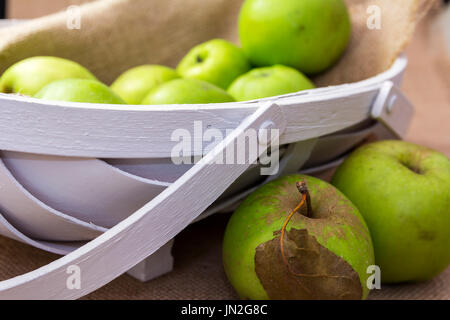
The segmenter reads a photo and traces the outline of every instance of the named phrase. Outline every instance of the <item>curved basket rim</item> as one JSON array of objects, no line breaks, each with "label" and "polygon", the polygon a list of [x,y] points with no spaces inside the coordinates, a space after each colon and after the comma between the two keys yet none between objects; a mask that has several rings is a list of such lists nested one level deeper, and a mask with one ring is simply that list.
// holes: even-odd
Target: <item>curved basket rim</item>
[{"label": "curved basket rim", "polygon": [[[196,124],[202,127],[199,138],[207,128],[213,128],[225,135],[227,130],[236,128],[246,118],[265,105],[278,105],[287,122],[287,127],[280,139],[280,145],[300,141],[333,133],[359,123],[371,117],[371,110],[374,102],[382,87],[387,83],[399,84],[407,64],[407,59],[402,54],[390,69],[374,77],[355,83],[326,87],[280,96],[246,102],[241,102],[210,104],[133,106],[79,103],[41,100],[4,94],[0,94],[0,133],[0,149],[20,152],[89,158],[162,158],[171,157],[173,151],[178,142],[170,137],[181,129],[192,137],[196,135]],[[192,154],[203,154],[203,146],[194,144]]]},{"label": "curved basket rim", "polygon": [[357,82],[318,88],[277,96],[260,99],[241,102],[218,103],[202,104],[182,104],[160,105],[125,105],[85,103],[44,100],[20,95],[0,93],[0,101],[5,100],[13,101],[26,104],[30,103],[34,105],[58,106],[70,109],[86,109],[112,111],[143,111],[147,112],[190,111],[198,111],[218,109],[239,109],[251,107],[258,107],[260,103],[267,101],[275,101],[281,103],[290,102],[294,99],[295,102],[318,101],[324,100],[329,98],[328,94],[334,94],[338,93],[341,97],[346,92],[351,93],[359,89],[376,85],[391,79],[400,74],[405,70],[408,61],[406,56],[402,53],[395,61],[389,69],[375,76]]}]

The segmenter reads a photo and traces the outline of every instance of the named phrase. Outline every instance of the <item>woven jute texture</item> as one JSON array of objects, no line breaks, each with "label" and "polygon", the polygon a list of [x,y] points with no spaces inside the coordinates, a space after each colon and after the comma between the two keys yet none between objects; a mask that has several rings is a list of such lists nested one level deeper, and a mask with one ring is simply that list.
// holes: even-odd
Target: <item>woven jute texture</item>
[{"label": "woven jute texture", "polygon": [[[221,256],[221,245],[224,229],[231,214],[219,214],[190,226],[176,238],[173,253],[175,260],[175,269],[169,274],[147,283],[141,283],[127,275],[123,275],[85,298],[90,299],[237,299],[237,295],[229,284],[223,271]],[[450,102],[448,76],[448,57],[442,54],[442,50],[436,53],[430,41],[428,22],[424,21],[407,52],[410,62],[404,81],[404,91],[416,107],[416,115],[407,139],[440,150],[450,157],[450,127],[445,125],[437,125],[450,116]],[[0,280],[4,280],[33,270],[51,262],[59,257],[0,236]],[[383,285],[381,290],[372,291],[369,299],[450,299],[450,268],[433,280],[422,283],[391,286]],[[218,12],[237,12],[238,8],[231,5],[233,1],[209,0],[219,7]],[[70,48],[77,47],[69,41],[64,41],[65,45],[61,45],[71,57],[83,57],[84,61],[90,61],[87,53],[80,48],[76,49],[79,55],[71,55]],[[11,52],[24,50],[28,44],[18,43],[16,38],[16,45],[6,44],[1,40],[2,46]],[[41,44],[50,53],[60,50],[55,39],[51,45]],[[88,66],[97,66],[96,72],[102,70],[107,78],[109,70],[102,68],[102,61],[97,61]],[[203,28],[218,28],[214,31],[223,30],[216,26],[223,22],[215,21],[209,26],[203,24]],[[30,29],[22,30],[24,39],[30,39]],[[19,57],[0,55],[1,59],[19,60]],[[118,60],[120,67],[125,69],[129,62]],[[57,15],[43,20],[42,24],[47,24],[49,19],[60,19]],[[150,52],[144,60],[152,61],[154,53]],[[191,42],[207,40],[206,34]],[[108,51],[102,48],[90,48],[97,52]],[[125,1],[114,1],[115,5],[122,5]],[[187,6],[195,1],[185,0]],[[159,0],[157,6],[163,6],[160,2],[172,2]],[[186,30],[180,30],[179,33],[189,34]],[[230,7],[225,6],[225,2],[230,2]],[[27,55],[38,54],[38,50]],[[172,61],[176,61],[178,57],[173,57]],[[233,32],[228,31],[231,38]]]},{"label": "woven jute texture", "polygon": [[[147,283],[142,283],[127,275],[123,275],[97,291],[85,297],[85,299],[222,299],[238,299],[238,297],[228,282],[222,267],[221,254],[221,243],[226,223],[229,218],[229,214],[219,214],[191,226],[180,234],[176,239],[173,251],[175,259],[175,269],[170,273]],[[1,280],[30,271],[53,261],[58,257],[5,238],[0,237],[0,276]],[[382,286],[382,290],[372,290],[369,299],[450,299],[450,268],[442,274],[431,281],[425,283],[390,286]]]},{"label": "woven jute texture", "polygon": [[[243,0],[210,0],[206,1],[190,0],[104,0],[82,5],[81,10],[81,26],[80,30],[67,28],[67,23],[73,21],[73,17],[64,12],[38,19],[26,24],[0,31],[0,73],[10,65],[26,57],[38,55],[53,55],[75,60],[88,68],[102,81],[110,83],[122,72],[134,66],[147,63],[175,66],[182,56],[194,45],[212,38],[219,37],[237,42],[237,22],[239,10]],[[351,14],[353,30],[349,48],[339,63],[324,75],[317,77],[316,81],[319,86],[352,82],[365,79],[386,70],[410,40],[417,20],[434,1],[430,0],[346,0]],[[379,9],[380,29],[368,29],[367,22],[376,11],[367,11],[374,6]]]}]

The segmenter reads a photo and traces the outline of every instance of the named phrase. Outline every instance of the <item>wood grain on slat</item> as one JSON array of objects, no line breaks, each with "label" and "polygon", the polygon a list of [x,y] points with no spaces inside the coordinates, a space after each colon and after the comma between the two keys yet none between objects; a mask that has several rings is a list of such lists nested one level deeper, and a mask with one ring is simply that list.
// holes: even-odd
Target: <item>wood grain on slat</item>
[{"label": "wood grain on slat", "polygon": [[[0,299],[61,299],[78,298],[102,286],[129,269],[158,249],[182,230],[207,208],[212,203],[247,169],[250,164],[237,164],[231,165],[216,164],[217,160],[223,158],[223,151],[230,146],[235,146],[238,140],[246,134],[244,130],[251,129],[258,130],[262,123],[270,119],[282,134],[286,125],[286,121],[279,107],[272,104],[266,104],[257,109],[255,113],[244,120],[241,125],[226,138],[223,143],[218,145],[190,170],[155,198],[131,216],[100,236],[79,249],[58,260],[27,274],[4,281],[0,283]],[[75,264],[81,269],[81,290],[71,290],[67,288],[66,283],[68,277],[67,268]],[[265,151],[260,147],[259,154]]]},{"label": "wood grain on slat", "polygon": [[[141,106],[104,105],[43,101],[25,97],[0,94],[0,150],[7,150],[42,154],[99,158],[165,158],[170,157],[172,149],[179,142],[171,140],[171,135],[174,130],[182,128],[193,132],[194,121],[200,121],[204,128],[214,128],[223,131],[236,128],[244,118],[252,114],[258,106],[258,102],[197,105]],[[383,83],[389,80],[396,82],[406,68],[406,58],[400,58],[390,70],[374,78],[356,83],[312,90],[280,97],[276,97],[262,100],[275,102],[279,105],[288,123],[285,134],[281,138],[281,144],[301,141],[326,135],[356,124],[370,117],[372,103]],[[203,150],[193,150],[195,154],[201,154]]]}]

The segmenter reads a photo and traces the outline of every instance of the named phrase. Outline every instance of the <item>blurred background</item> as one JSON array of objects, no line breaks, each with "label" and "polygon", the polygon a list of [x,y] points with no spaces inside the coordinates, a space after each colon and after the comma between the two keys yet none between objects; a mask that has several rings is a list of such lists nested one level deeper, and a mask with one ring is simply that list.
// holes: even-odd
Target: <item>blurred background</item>
[{"label": "blurred background", "polygon": [[[21,19],[26,19],[33,18],[59,11],[66,8],[71,5],[76,5],[88,2],[96,1],[94,0],[24,0],[0,0],[0,18]],[[450,0],[441,0],[445,3],[450,3]]]},{"label": "blurred background", "polygon": [[78,5],[83,3],[95,1],[93,0],[31,0],[0,0],[0,8],[1,18],[18,19],[28,19],[38,17],[59,11],[64,9],[71,5]]},{"label": "blurred background", "polygon": [[[94,0],[24,0],[0,0],[0,17],[3,18],[7,17],[17,19],[24,19],[37,17],[51,13],[59,11],[66,8],[70,5],[76,5],[88,2],[96,1]],[[450,0],[441,0],[445,3],[448,3]],[[449,26],[450,29],[450,23]]]}]

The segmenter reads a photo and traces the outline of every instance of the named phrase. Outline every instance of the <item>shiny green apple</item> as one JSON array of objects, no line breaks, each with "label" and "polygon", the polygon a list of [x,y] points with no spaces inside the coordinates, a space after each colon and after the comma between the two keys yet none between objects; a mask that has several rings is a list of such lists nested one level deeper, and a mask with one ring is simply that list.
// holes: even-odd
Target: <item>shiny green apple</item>
[{"label": "shiny green apple", "polygon": [[142,104],[147,105],[172,104],[201,104],[212,103],[233,102],[234,100],[226,91],[210,83],[195,79],[176,79],[165,83],[152,90],[142,102]]},{"label": "shiny green apple", "polygon": [[245,101],[286,94],[300,91],[315,88],[314,84],[305,76],[300,72],[293,68],[280,65],[274,65],[276,66],[257,68],[252,70],[236,79],[229,88],[228,91],[237,101]]},{"label": "shiny green apple", "polygon": [[306,74],[314,74],[324,71],[333,65],[344,52],[349,42],[351,31],[351,25],[348,11],[344,0],[246,0],[240,12],[239,25],[239,32],[242,48],[252,63],[258,66],[267,66],[278,64],[294,67]]},{"label": "shiny green apple", "polygon": [[0,91],[6,93],[17,93],[32,96],[48,84],[55,81],[70,78],[89,79],[96,80],[95,76],[90,73],[86,68],[75,62],[63,58],[47,56],[37,56],[22,60],[13,65],[6,70],[1,77],[0,82]]},{"label": "shiny green apple", "polygon": [[[312,177],[301,175],[290,175],[270,182],[257,190],[244,200],[232,216],[226,228],[223,244],[223,261],[226,275],[241,298],[252,299],[365,299],[369,291],[367,284],[367,267],[374,264],[374,253],[369,231],[357,208],[339,191],[330,184]],[[304,182],[306,187],[300,192],[298,182]],[[305,194],[306,203],[298,208]],[[284,234],[282,227],[286,226]],[[292,212],[292,219],[288,219]]]},{"label": "shiny green apple", "polygon": [[209,82],[224,89],[228,88],[232,81],[242,74],[250,70],[250,65],[242,50],[233,44],[225,40],[219,39],[214,39],[196,46],[182,59],[177,68],[178,73],[186,78],[193,78]]},{"label": "shiny green apple", "polygon": [[66,79],[53,82],[41,89],[34,97],[40,99],[58,101],[80,102],[85,103],[117,104],[125,104],[125,102],[113,92],[111,91],[109,87],[96,80],[82,79]]},{"label": "shiny green apple", "polygon": [[382,141],[361,147],[351,154],[338,169],[331,182],[339,189],[357,206],[364,217],[371,232],[375,250],[376,264],[380,266],[382,282],[393,283],[428,280],[440,273],[450,264],[450,161],[445,155],[425,147],[402,141]]},{"label": "shiny green apple", "polygon": [[129,104],[135,105],[140,104],[149,92],[161,84],[180,77],[174,69],[159,65],[143,65],[128,70],[118,77],[111,86],[112,90]]}]

